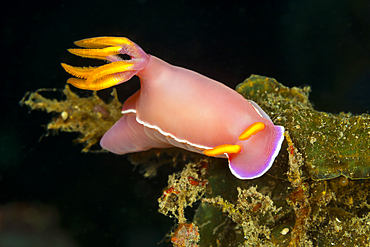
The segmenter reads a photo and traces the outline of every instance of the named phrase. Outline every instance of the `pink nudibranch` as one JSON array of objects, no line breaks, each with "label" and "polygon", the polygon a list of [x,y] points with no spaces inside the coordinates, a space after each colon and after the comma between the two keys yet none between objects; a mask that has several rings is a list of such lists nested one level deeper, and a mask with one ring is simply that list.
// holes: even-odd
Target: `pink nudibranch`
[{"label": "pink nudibranch", "polygon": [[[127,38],[113,37],[99,37],[76,41],[75,45],[89,49],[68,49],[71,53],[84,57],[108,60],[109,63],[100,67],[73,67],[62,63],[65,71],[79,78],[70,78],[67,82],[81,89],[97,90],[107,88],[129,80],[132,76],[136,75],[140,78],[141,88],[124,103],[122,111],[123,117],[119,120],[105,133],[100,143],[103,148],[117,154],[123,154],[147,150],[153,148],[166,148],[175,146],[191,151],[211,156],[228,158],[230,171],[239,179],[252,179],[262,176],[272,165],[280,150],[283,139],[284,126],[275,126],[265,112],[255,102],[244,99],[240,94],[221,83],[189,70],[171,65],[156,57],[147,54],[137,45]],[[118,54],[126,54],[130,56],[131,60],[122,60]]]}]

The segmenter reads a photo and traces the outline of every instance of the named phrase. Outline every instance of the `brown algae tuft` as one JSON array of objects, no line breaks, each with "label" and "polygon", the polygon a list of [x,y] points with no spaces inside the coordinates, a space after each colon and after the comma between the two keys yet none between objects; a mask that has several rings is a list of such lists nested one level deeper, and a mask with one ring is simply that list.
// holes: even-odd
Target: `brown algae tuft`
[{"label": "brown algae tuft", "polygon": [[94,91],[92,96],[88,97],[79,97],[78,95],[71,91],[67,84],[63,92],[65,100],[48,99],[41,95],[42,92],[55,92],[59,90],[55,89],[39,89],[32,93],[27,93],[20,102],[21,105],[26,105],[32,110],[41,110],[49,113],[54,112],[55,116],[47,126],[47,131],[78,132],[82,135],[75,141],[78,143],[82,143],[85,145],[81,152],[88,152],[92,146],[98,142],[104,134],[122,115],[120,111],[122,107],[122,103],[119,102],[116,91],[114,88],[111,94],[113,98],[109,103],[105,103]]}]

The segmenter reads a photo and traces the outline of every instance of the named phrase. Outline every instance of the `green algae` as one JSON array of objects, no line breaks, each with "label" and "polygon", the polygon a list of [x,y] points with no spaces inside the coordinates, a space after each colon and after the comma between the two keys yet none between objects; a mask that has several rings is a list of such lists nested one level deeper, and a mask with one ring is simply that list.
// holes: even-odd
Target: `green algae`
[{"label": "green algae", "polygon": [[[186,164],[181,172],[169,176],[168,185],[159,199],[159,211],[163,214],[177,219],[177,227],[170,236],[172,243],[176,246],[339,246],[344,243],[352,246],[370,245],[370,198],[368,194],[370,190],[369,169],[369,115],[333,114],[316,111],[308,100],[309,87],[299,88],[287,88],[273,79],[254,75],[238,86],[237,91],[247,98],[256,101],[269,115],[276,124],[286,127],[285,140],[281,150],[272,167],[264,176],[253,180],[239,180],[230,173],[226,160],[209,158],[177,149],[153,150],[129,155],[133,163],[142,167],[146,177],[154,177],[157,168],[165,164],[179,165]],[[87,98],[81,98],[65,88],[66,101],[48,100],[39,94],[43,89],[28,95],[21,101],[32,109],[44,110],[56,114],[47,129],[56,129],[69,132],[74,131],[83,134],[79,141],[85,144],[85,152],[98,141],[104,132],[121,116],[120,112],[121,104],[115,96],[113,103],[106,104],[95,94]],[[196,205],[196,201],[201,201],[193,219],[185,217],[185,209]]]},{"label": "green algae", "polygon": [[352,179],[364,179],[370,177],[370,114],[364,114],[356,116],[349,113],[332,114],[324,112],[316,111],[308,100],[309,87],[299,88],[288,88],[279,83],[275,79],[253,75],[237,86],[237,91],[242,94],[245,98],[255,101],[270,115],[275,124],[282,125],[288,130],[290,135],[300,152],[304,155],[305,165],[311,179],[317,180],[334,178],[342,175]]},{"label": "green algae", "polygon": [[[352,180],[342,177],[326,180],[315,181],[301,177],[303,164],[303,159],[294,146],[292,153],[290,148],[282,151],[289,152],[289,167],[285,172],[289,174],[287,179],[276,178],[272,176],[270,172],[255,180],[239,180],[232,176],[228,170],[227,163],[220,159],[210,159],[210,165],[207,171],[208,187],[202,203],[196,211],[193,221],[199,228],[200,238],[199,246],[333,246],[345,243],[361,246],[370,244],[370,208],[368,192],[370,188],[370,180]],[[238,187],[248,190],[256,188],[257,193],[238,195]],[[261,206],[252,203],[253,199],[257,194],[259,198],[270,198],[265,200],[260,200]],[[257,211],[264,206],[270,206],[269,217],[262,211]],[[240,202],[249,203],[255,207],[240,207]],[[272,169],[279,169],[276,164]]]},{"label": "green algae", "polygon": [[291,206],[287,203],[286,199],[292,191],[292,189],[289,182],[267,175],[262,176],[258,179],[250,180],[240,180],[236,178],[231,174],[227,165],[227,161],[223,159],[210,159],[210,164],[207,170],[206,178],[208,179],[207,192],[196,212],[194,218],[194,223],[199,227],[200,237],[199,246],[237,246],[243,244],[243,246],[253,246],[253,243],[259,243],[263,246],[274,246],[278,238],[278,243],[290,241],[290,234],[282,235],[280,232],[287,227],[291,230],[294,225],[294,212]]},{"label": "green algae", "polygon": [[[211,159],[206,178],[209,182],[206,194],[195,214],[193,221],[199,228],[200,238],[199,246],[333,246],[345,243],[360,246],[370,244],[369,234],[370,230],[370,208],[368,198],[370,180],[362,180],[368,177],[367,163],[368,153],[364,149],[369,143],[365,136],[368,129],[368,115],[354,116],[350,114],[332,114],[315,111],[308,99],[309,88],[288,88],[267,77],[252,76],[236,88],[247,98],[256,101],[272,118],[275,123],[286,127],[286,140],[279,155],[270,171],[262,177],[252,180],[238,180],[229,173],[226,161],[219,159]],[[266,199],[251,207],[241,206],[242,202],[252,203],[255,194]],[[265,214],[257,210],[264,205],[270,205],[270,217],[266,218]],[[340,134],[334,141],[334,134],[349,130],[348,126],[342,126],[346,121],[354,124],[349,133]],[[360,143],[357,148],[349,137],[357,135]],[[246,193],[241,196],[240,191],[248,191],[254,187],[257,193]],[[345,177],[357,178],[353,181]],[[362,161],[361,166],[354,165]]]}]

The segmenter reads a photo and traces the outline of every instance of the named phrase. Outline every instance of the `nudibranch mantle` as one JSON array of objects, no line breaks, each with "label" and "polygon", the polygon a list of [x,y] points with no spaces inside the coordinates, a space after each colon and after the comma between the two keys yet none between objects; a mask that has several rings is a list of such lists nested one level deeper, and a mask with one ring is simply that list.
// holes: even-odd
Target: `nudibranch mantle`
[{"label": "nudibranch mantle", "polygon": [[[80,68],[62,64],[66,71],[82,79],[72,78],[67,81],[81,89],[97,90],[113,86],[128,80],[135,74],[140,78],[141,88],[124,103],[122,111],[123,117],[105,133],[100,143],[103,148],[117,154],[123,154],[147,150],[153,148],[166,148],[174,146],[210,156],[228,158],[231,172],[239,179],[252,179],[262,176],[271,166],[280,149],[283,139],[284,126],[275,126],[265,112],[256,103],[247,100],[235,91],[221,83],[189,70],[171,65],[153,55],[148,55],[138,46],[127,38],[109,37],[79,40],[75,44],[89,49],[69,49],[71,53],[84,57],[94,58],[107,60],[112,63],[96,68],[90,67]],[[131,60],[122,60],[117,54],[126,54],[130,56]]]}]

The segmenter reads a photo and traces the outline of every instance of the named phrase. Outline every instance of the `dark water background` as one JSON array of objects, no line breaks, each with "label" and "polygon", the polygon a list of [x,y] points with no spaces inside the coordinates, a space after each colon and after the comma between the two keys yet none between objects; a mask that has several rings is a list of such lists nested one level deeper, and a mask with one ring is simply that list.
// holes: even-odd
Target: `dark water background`
[{"label": "dark water background", "polygon": [[[357,113],[370,111],[370,2],[363,0],[342,1],[334,0],[303,1],[298,0],[264,1],[161,1],[147,0],[125,1],[10,1],[1,7],[1,46],[2,50],[0,127],[0,203],[25,202],[30,205],[49,205],[58,210],[60,215],[60,225],[67,235],[72,236],[79,246],[155,246],[173,226],[173,220],[157,214],[157,200],[171,170],[160,170],[159,176],[151,180],[143,178],[128,162],[125,156],[116,156],[112,154],[81,154],[82,146],[71,144],[78,134],[64,134],[38,139],[46,132],[43,127],[52,116],[41,112],[28,113],[28,109],[17,104],[25,92],[43,88],[63,88],[68,77],[59,62],[75,65],[92,65],[91,60],[78,58],[68,53],[65,49],[74,47],[72,42],[84,38],[100,36],[126,36],[138,44],[147,52],[163,59],[172,64],[191,69],[224,83],[233,88],[252,74],[272,77],[287,86],[311,85],[313,91],[310,98],[318,110],[338,113],[342,111]],[[122,102],[140,87],[136,79],[117,87]]]}]

